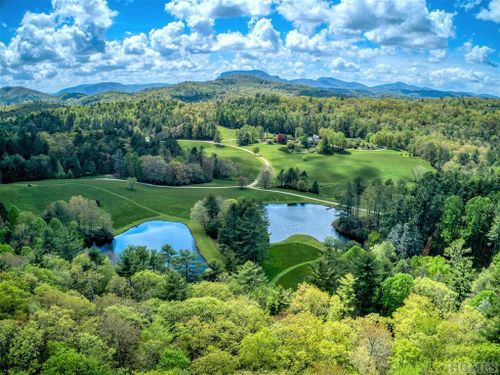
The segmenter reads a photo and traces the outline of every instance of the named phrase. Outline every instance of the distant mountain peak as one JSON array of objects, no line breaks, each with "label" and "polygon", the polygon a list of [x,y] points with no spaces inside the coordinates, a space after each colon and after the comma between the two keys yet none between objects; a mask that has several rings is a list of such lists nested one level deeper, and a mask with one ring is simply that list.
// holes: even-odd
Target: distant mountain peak
[{"label": "distant mountain peak", "polygon": [[218,78],[225,78],[238,75],[252,76],[276,82],[302,85],[327,90],[335,94],[358,96],[384,96],[407,97],[413,98],[422,97],[459,97],[463,96],[467,97],[476,96],[488,98],[495,98],[491,95],[472,94],[467,92],[459,92],[433,89],[426,87],[421,87],[405,83],[400,81],[373,86],[368,86],[358,82],[353,81],[349,82],[332,77],[322,77],[315,79],[302,78],[289,80],[284,79],[278,76],[274,76],[260,70],[234,70],[221,73]]}]

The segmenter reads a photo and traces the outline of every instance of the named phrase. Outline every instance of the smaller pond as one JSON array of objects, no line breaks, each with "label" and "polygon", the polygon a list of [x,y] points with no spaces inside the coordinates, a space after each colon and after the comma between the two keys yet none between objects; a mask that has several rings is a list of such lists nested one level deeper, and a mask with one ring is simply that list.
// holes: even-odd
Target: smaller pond
[{"label": "smaller pond", "polygon": [[265,206],[268,216],[269,222],[270,242],[273,243],[282,241],[295,234],[303,234],[308,235],[322,241],[327,237],[331,237],[342,240],[346,240],[346,238],[336,231],[332,224],[335,219],[340,216],[340,211],[326,206],[315,204],[268,204]]},{"label": "smaller pond", "polygon": [[158,220],[144,222],[114,237],[113,241],[101,249],[112,252],[112,260],[117,261],[121,252],[127,247],[131,245],[138,246],[145,246],[149,249],[153,249],[160,250],[164,244],[169,244],[173,249],[177,251],[185,249],[193,251],[197,256],[197,261],[205,263],[198,251],[194,238],[189,229],[184,223],[177,222]]}]

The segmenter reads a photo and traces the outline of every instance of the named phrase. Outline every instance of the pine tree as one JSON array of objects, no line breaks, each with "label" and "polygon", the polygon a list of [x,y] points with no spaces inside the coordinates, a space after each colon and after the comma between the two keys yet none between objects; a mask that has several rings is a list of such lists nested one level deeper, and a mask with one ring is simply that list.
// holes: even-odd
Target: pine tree
[{"label": "pine tree", "polygon": [[472,251],[470,248],[464,249],[463,246],[465,242],[463,239],[458,239],[451,243],[450,247],[445,249],[445,254],[448,258],[448,262],[450,266],[450,276],[449,285],[454,291],[458,293],[458,302],[462,302],[470,293],[472,282],[474,278],[473,263],[470,257],[464,256]]},{"label": "pine tree", "polygon": [[225,252],[234,252],[240,263],[247,261],[260,262],[263,258],[269,246],[268,222],[263,206],[255,200],[243,199],[231,205],[222,221],[218,236],[218,241]]},{"label": "pine tree", "polygon": [[344,306],[344,311],[346,315],[351,316],[354,314],[356,306],[356,298],[355,289],[356,279],[350,272],[342,277],[339,281],[339,289],[338,287],[337,292]]}]

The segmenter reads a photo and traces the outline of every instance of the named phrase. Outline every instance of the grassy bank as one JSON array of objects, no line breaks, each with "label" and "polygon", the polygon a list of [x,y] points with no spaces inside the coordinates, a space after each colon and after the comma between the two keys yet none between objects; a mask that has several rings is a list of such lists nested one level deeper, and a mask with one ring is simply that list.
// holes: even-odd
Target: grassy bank
[{"label": "grassy bank", "polygon": [[270,203],[288,203],[306,201],[300,198],[271,192],[247,189],[210,187],[206,185],[202,188],[194,188],[190,187],[178,188],[161,187],[138,184],[133,191],[127,189],[125,183],[119,180],[88,179],[58,180],[48,180],[32,182],[30,187],[27,183],[19,183],[0,185],[0,200],[8,206],[15,205],[21,210],[31,211],[39,214],[46,208],[48,204],[56,200],[67,200],[74,195],[81,195],[89,199],[98,200],[102,208],[108,211],[112,216],[115,232],[119,233],[146,220],[157,219],[162,219],[183,222],[189,226],[194,236],[202,256],[208,261],[218,259],[220,255],[216,242],[204,234],[202,230],[189,221],[190,210],[194,203],[211,193],[226,198],[247,197]]},{"label": "grassy bank", "polygon": [[274,282],[285,287],[294,289],[299,283],[307,279],[309,272],[309,264],[318,259],[325,246],[319,241],[309,236],[303,235],[294,235],[283,241],[278,243],[272,244],[263,263],[263,267],[269,279]]}]

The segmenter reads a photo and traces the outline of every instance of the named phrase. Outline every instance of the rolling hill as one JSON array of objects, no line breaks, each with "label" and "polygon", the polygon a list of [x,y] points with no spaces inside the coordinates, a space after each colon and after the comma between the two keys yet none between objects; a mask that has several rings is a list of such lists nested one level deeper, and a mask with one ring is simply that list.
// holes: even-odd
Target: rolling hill
[{"label": "rolling hill", "polygon": [[92,84],[86,84],[63,89],[52,95],[20,86],[14,87],[7,86],[0,88],[0,105],[7,105],[34,102],[69,104],[80,104],[85,105],[104,101],[121,100],[130,96],[158,97],[167,96],[188,102],[209,100],[223,96],[229,93],[238,94],[252,94],[256,92],[264,92],[291,95],[322,97],[340,96],[347,97],[385,97],[408,98],[472,97],[495,98],[491,95],[481,95],[465,92],[445,91],[411,85],[401,82],[390,83],[370,87],[358,82],[349,82],[340,80],[333,77],[321,77],[317,79],[304,78],[289,80],[258,70],[236,70],[221,73],[219,77],[214,80],[200,82],[188,81],[175,84],[157,83],[133,84],[125,84],[114,82],[104,82]]}]

